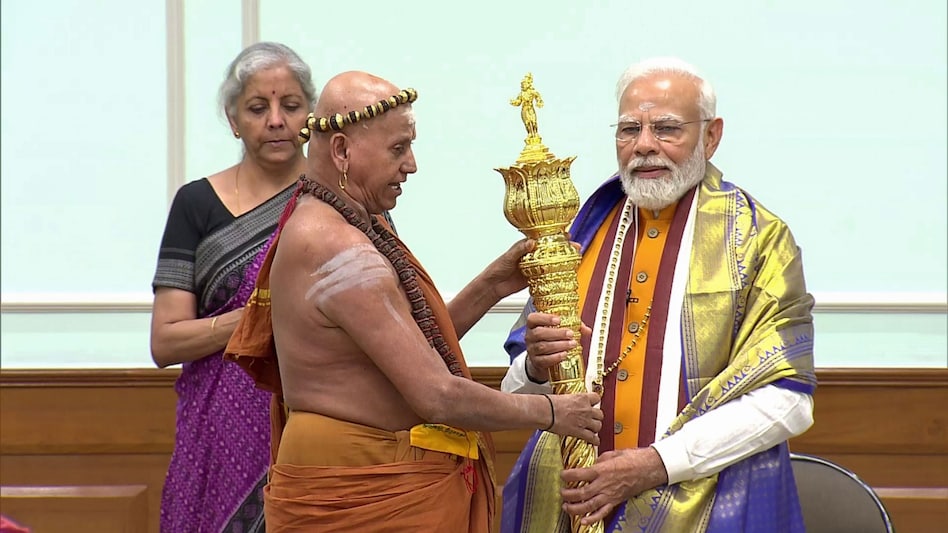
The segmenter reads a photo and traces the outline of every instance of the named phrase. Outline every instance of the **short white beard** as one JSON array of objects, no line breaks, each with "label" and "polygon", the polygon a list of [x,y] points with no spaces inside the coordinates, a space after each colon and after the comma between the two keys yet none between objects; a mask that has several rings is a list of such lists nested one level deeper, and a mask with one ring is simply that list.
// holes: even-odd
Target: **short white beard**
[{"label": "short white beard", "polygon": [[[699,142],[687,160],[680,166],[661,156],[640,157],[632,159],[624,168],[620,169],[620,174],[623,190],[637,207],[652,210],[658,210],[668,206],[680,199],[686,192],[699,183],[704,177],[706,170],[707,162],[704,156],[704,145]],[[634,177],[632,173],[634,168],[644,166],[666,166],[672,174],[667,178],[647,179]]]}]

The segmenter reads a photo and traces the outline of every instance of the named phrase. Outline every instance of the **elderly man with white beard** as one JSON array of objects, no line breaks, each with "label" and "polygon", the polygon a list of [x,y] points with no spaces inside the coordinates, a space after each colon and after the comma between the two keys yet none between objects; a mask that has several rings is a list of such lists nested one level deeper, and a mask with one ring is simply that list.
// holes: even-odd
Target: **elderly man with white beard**
[{"label": "elderly man with white beard", "polygon": [[[723,119],[715,115],[716,97],[710,84],[691,66],[675,58],[656,58],[632,65],[617,84],[618,114],[615,135],[619,172],[598,188],[582,207],[569,232],[583,254],[578,274],[587,388],[600,394],[604,416],[597,462],[589,468],[562,470],[558,439],[542,431],[532,435],[505,485],[502,532],[569,532],[570,516],[582,516],[584,524],[604,520],[606,531],[804,531],[786,441],[811,427],[816,382],[813,365],[812,296],[806,292],[800,251],[787,225],[746,191],[722,179],[722,172],[709,162],[723,136]],[[549,368],[561,362],[576,344],[569,329],[559,327],[559,317],[536,312],[530,301],[504,345],[512,361],[501,388],[521,393],[550,393]]]}]

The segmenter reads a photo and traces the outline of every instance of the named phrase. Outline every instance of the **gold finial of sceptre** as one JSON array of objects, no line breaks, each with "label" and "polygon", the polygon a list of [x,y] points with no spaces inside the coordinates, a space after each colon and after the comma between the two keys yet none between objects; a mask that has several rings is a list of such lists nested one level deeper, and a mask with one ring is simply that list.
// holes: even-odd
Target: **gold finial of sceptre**
[{"label": "gold finial of sceptre", "polygon": [[528,72],[521,81],[521,91],[515,98],[511,99],[510,104],[521,108],[521,118],[527,133],[525,140],[525,145],[518,162],[541,161],[553,157],[542,143],[542,139],[538,132],[538,128],[536,108],[542,108],[544,104],[541,94],[534,87],[532,73]]}]

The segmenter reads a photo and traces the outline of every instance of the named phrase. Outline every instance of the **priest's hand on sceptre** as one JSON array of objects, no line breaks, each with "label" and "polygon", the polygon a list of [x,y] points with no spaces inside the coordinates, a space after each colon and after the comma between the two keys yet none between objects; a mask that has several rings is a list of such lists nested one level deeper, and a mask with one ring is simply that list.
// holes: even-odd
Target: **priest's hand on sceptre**
[{"label": "priest's hand on sceptre", "polygon": [[603,414],[600,408],[596,407],[601,399],[598,394],[585,392],[573,394],[552,394],[544,395],[550,400],[551,412],[551,426],[543,429],[562,436],[575,437],[595,445],[599,445],[599,438],[598,434],[602,426]]},{"label": "priest's hand on sceptre", "polygon": [[[549,370],[553,367],[566,359],[568,351],[576,346],[572,331],[568,328],[560,327],[560,318],[555,315],[536,312],[528,314],[524,339],[526,347],[526,356],[525,367],[528,377],[533,381],[541,383],[550,380]],[[588,338],[591,334],[591,328],[581,323],[580,330],[581,338]]]},{"label": "priest's hand on sceptre", "polygon": [[480,275],[484,280],[497,301],[527,287],[527,280],[519,269],[519,264],[524,255],[536,249],[536,241],[529,239],[520,239],[514,243],[504,252],[487,266]]}]

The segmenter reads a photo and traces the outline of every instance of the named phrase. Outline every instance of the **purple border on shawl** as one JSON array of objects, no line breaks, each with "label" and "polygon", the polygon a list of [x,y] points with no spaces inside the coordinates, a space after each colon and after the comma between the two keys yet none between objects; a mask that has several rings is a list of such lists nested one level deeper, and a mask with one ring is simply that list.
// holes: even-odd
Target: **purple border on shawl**
[{"label": "purple border on shawl", "polygon": [[537,430],[528,440],[523,451],[515,463],[503,489],[502,509],[508,511],[513,510],[514,512],[502,512],[501,533],[519,533],[523,520],[524,511],[526,504],[527,483],[529,479],[530,460],[537,444],[541,433]]},{"label": "purple border on shawl", "polygon": [[811,383],[805,383],[788,378],[781,378],[771,383],[772,384],[782,388],[796,392],[812,395],[815,393],[816,385]]},{"label": "purple border on shawl", "polygon": [[511,364],[516,357],[526,349],[524,340],[525,334],[525,325],[518,328],[513,330],[512,330],[504,344],[504,348],[507,352],[509,356]]},{"label": "purple border on shawl", "polygon": [[707,533],[726,533],[736,531],[748,533],[803,533],[805,528],[791,465],[787,441],[729,467],[718,474],[717,494],[708,526]]},{"label": "purple border on shawl", "polygon": [[[184,364],[174,387],[178,395],[175,450],[172,456],[162,494],[161,517],[161,531],[222,531],[266,474],[270,457],[269,410],[270,393],[257,389],[252,379],[238,366],[224,361],[221,351]],[[243,307],[249,299],[268,251],[276,235],[274,231],[246,269],[240,286],[226,304],[205,316],[216,316]],[[252,512],[263,513],[261,508]]]},{"label": "purple border on shawl", "polygon": [[618,175],[614,175],[603,183],[582,206],[573,222],[569,231],[571,239],[581,245],[580,253],[585,252],[586,248],[594,237],[600,226],[616,203],[625,195]]},{"label": "purple border on shawl", "polygon": [[[508,354],[511,362],[521,353],[525,351],[526,347],[524,341],[526,325],[511,330],[504,344],[504,348]],[[528,300],[522,313],[523,317],[536,310],[531,299]]]}]

